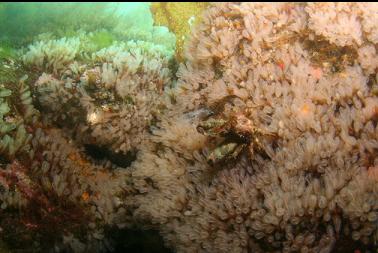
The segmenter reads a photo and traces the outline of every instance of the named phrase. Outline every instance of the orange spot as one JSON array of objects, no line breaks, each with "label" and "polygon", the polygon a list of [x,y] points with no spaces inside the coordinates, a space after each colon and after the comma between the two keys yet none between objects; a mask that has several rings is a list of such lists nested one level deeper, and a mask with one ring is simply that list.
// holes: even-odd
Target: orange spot
[{"label": "orange spot", "polygon": [[301,110],[302,113],[307,114],[310,112],[310,107],[308,105],[304,105]]},{"label": "orange spot", "polygon": [[78,158],[76,153],[70,153],[68,156],[69,159],[73,161],[77,160]]},{"label": "orange spot", "polygon": [[284,62],[282,60],[278,60],[280,61],[277,61],[277,64],[279,68],[283,71],[285,66]]},{"label": "orange spot", "polygon": [[312,76],[316,78],[316,79],[320,79],[322,76],[323,72],[321,68],[312,68],[311,72]]},{"label": "orange spot", "polygon": [[73,152],[69,154],[68,157],[70,160],[75,162],[80,166],[85,166],[89,164],[89,162],[85,159],[83,158],[78,154],[74,152]]},{"label": "orange spot", "polygon": [[84,201],[88,201],[90,196],[89,197],[89,193],[88,192],[84,192],[81,197],[82,197],[83,202]]},{"label": "orange spot", "polygon": [[89,162],[87,160],[80,157],[80,160],[79,158],[78,163],[79,165],[84,167],[85,166],[89,166]]}]

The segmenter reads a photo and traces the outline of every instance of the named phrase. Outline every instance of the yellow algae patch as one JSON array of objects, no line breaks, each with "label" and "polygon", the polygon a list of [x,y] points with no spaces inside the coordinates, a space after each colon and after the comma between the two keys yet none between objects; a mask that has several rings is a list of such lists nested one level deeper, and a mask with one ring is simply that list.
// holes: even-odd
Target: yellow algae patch
[{"label": "yellow algae patch", "polygon": [[151,11],[153,15],[155,25],[167,26],[170,30],[175,33],[176,37],[176,59],[181,62],[184,58],[183,52],[184,44],[185,40],[189,34],[192,26],[200,21],[200,16],[202,12],[209,4],[205,2],[156,2],[151,4]]}]

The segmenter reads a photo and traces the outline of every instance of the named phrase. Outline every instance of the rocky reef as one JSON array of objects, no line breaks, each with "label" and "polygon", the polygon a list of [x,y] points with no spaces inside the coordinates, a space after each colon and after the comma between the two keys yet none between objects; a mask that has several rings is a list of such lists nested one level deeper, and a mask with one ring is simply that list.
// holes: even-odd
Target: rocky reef
[{"label": "rocky reef", "polygon": [[[0,112],[0,249],[3,241],[12,252],[112,252],[119,248],[119,231],[149,230],[158,231],[166,247],[176,252],[376,252],[378,235],[378,54],[378,5],[373,3],[219,3],[208,5],[185,43],[185,60],[177,66],[174,48],[175,36],[166,30],[151,26],[143,34],[131,32],[120,35],[121,30],[79,31],[74,36],[60,37],[45,34],[16,53],[1,55]],[[154,41],[157,30],[166,33]],[[185,18],[171,13],[171,18]],[[154,6],[156,14],[161,6]]]}]

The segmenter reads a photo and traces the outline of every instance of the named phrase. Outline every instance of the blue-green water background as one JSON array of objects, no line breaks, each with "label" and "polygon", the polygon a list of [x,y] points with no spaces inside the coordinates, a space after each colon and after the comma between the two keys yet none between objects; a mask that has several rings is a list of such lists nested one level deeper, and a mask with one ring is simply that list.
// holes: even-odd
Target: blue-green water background
[{"label": "blue-green water background", "polygon": [[[78,32],[93,32],[106,31],[107,40],[111,43],[109,40],[154,40],[151,36],[153,27],[153,19],[150,10],[150,3],[97,3],[93,2],[85,3],[45,3],[41,2],[31,3],[19,3],[5,2],[0,4],[0,46],[3,52],[8,51],[12,48],[18,48],[29,44],[39,39],[41,35],[47,37],[54,38],[71,37],[76,36]],[[168,32],[168,28],[160,27],[160,32]]]}]

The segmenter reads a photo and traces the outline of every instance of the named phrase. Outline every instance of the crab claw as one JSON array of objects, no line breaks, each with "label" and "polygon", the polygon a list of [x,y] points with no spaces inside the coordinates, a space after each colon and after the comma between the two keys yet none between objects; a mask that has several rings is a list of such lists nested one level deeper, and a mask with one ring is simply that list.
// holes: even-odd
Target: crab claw
[{"label": "crab claw", "polygon": [[245,148],[246,144],[234,143],[230,143],[224,144],[210,152],[208,156],[207,155],[207,160],[210,165],[214,165],[226,160],[232,159],[236,159],[243,149]]},{"label": "crab claw", "polygon": [[222,119],[217,119],[211,118],[207,120],[199,123],[197,126],[197,131],[202,134],[207,135],[214,136],[219,134],[223,132],[225,127],[227,123],[227,121]]}]

